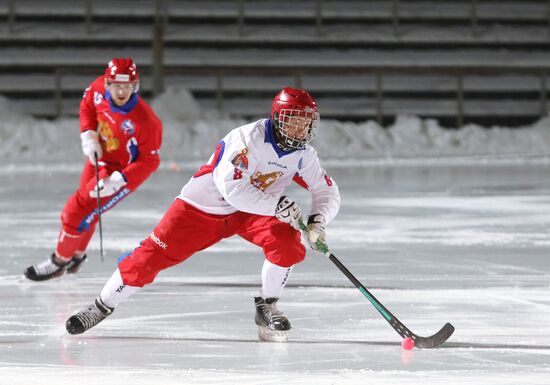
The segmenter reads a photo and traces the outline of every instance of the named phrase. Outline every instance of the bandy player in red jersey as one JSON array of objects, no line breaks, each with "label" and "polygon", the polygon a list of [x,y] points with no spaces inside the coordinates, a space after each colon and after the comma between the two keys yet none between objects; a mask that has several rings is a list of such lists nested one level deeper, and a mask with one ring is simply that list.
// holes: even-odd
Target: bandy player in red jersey
[{"label": "bandy player in red jersey", "polygon": [[[86,258],[85,250],[94,232],[98,217],[98,193],[100,198],[100,212],[102,213],[112,208],[142,184],[158,167],[160,162],[159,153],[162,137],[162,123],[148,104],[138,95],[139,87],[139,78],[135,62],[129,58],[114,58],[109,63],[104,75],[97,78],[85,91],[80,106],[80,134],[83,152],[87,157],[77,190],[66,203],[61,214],[62,226],[55,251],[43,262],[28,267],[24,273],[28,279],[36,281],[48,280],[66,273],[76,273]],[[96,153],[99,167],[99,182],[96,181],[95,167]]]},{"label": "bandy player in red jersey", "polygon": [[217,144],[214,153],[207,164],[200,168],[184,187],[155,229],[133,252],[120,261],[118,267],[93,304],[69,318],[66,324],[67,331],[72,334],[80,334],[94,326],[112,313],[115,307],[145,285],[152,283],[158,273],[162,270],[182,262],[198,251],[203,250],[223,239],[236,235],[262,248],[265,258],[261,273],[262,285],[259,295],[255,298],[255,322],[258,327],[260,340],[284,342],[291,325],[287,318],[276,306],[289,277],[293,266],[304,259],[305,251],[298,228],[302,213],[298,205],[283,193],[293,181],[308,189],[312,198],[307,230],[307,239],[313,249],[318,238],[325,239],[325,227],[336,215],[341,204],[338,187],[321,166],[317,153],[309,144],[316,132],[319,121],[318,107],[309,93],[300,89],[284,88],[273,100],[271,119],[263,119],[234,129]]}]

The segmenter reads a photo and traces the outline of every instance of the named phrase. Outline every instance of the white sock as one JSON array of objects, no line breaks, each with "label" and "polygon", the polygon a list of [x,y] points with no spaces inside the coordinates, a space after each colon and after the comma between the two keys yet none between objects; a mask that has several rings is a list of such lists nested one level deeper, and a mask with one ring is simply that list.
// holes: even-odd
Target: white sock
[{"label": "white sock", "polygon": [[290,267],[281,267],[272,263],[266,259],[264,262],[262,270],[262,296],[265,298],[270,298],[272,297],[279,298],[283,289],[284,288],[292,270],[292,266]]},{"label": "white sock", "polygon": [[100,297],[101,301],[107,306],[111,308],[115,308],[119,303],[127,299],[141,288],[127,285],[124,285],[119,269],[117,269],[110,278],[105,285],[101,292]]}]

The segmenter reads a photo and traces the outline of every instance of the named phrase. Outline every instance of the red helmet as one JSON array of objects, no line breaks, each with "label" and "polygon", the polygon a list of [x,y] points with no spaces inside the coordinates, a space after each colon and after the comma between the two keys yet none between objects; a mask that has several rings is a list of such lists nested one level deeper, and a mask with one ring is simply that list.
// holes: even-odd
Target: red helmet
[{"label": "red helmet", "polygon": [[139,88],[139,76],[136,65],[133,59],[129,58],[114,58],[109,62],[105,72],[105,78],[108,83],[135,83],[134,92],[137,92]]},{"label": "red helmet", "polygon": [[[303,149],[314,137],[319,124],[319,116],[317,104],[309,93],[302,89],[297,89],[289,87],[284,87],[273,99],[271,117],[276,130],[279,147],[285,150]],[[305,131],[298,136],[290,134],[294,132],[301,130]],[[296,120],[301,120],[305,122],[305,129],[302,122],[300,128]]]}]

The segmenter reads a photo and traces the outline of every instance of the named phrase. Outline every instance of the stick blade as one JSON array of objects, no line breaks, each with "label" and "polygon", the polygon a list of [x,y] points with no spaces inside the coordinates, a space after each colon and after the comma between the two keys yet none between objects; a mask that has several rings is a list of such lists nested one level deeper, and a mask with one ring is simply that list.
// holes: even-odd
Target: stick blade
[{"label": "stick blade", "polygon": [[423,349],[435,348],[444,343],[453,333],[455,329],[454,326],[447,322],[438,332],[431,336],[427,337],[415,336],[414,343],[415,347]]}]

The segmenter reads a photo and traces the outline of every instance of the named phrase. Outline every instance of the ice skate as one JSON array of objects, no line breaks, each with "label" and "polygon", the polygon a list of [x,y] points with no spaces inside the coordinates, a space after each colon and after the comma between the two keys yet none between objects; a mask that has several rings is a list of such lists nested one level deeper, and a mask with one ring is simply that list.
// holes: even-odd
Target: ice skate
[{"label": "ice skate", "polygon": [[55,253],[52,253],[46,261],[33,265],[27,268],[24,272],[25,277],[31,280],[36,281],[42,281],[61,276],[65,273],[65,267],[71,262],[62,263],[58,262],[55,256]]},{"label": "ice skate", "polygon": [[255,322],[258,327],[258,332],[260,340],[274,342],[287,342],[287,333],[291,328],[291,324],[285,315],[276,308],[276,303],[279,298],[268,298],[256,297],[254,298],[256,309]]},{"label": "ice skate", "polygon": [[81,334],[98,324],[112,313],[115,310],[106,306],[99,297],[92,304],[69,318],[66,322],[66,329],[69,334]]},{"label": "ice skate", "polygon": [[28,267],[24,272],[25,277],[34,281],[41,281],[59,277],[66,273],[76,273],[81,268],[81,264],[85,261],[87,257],[85,254],[80,257],[73,257],[69,262],[59,262],[54,253],[52,253],[46,261]]}]

